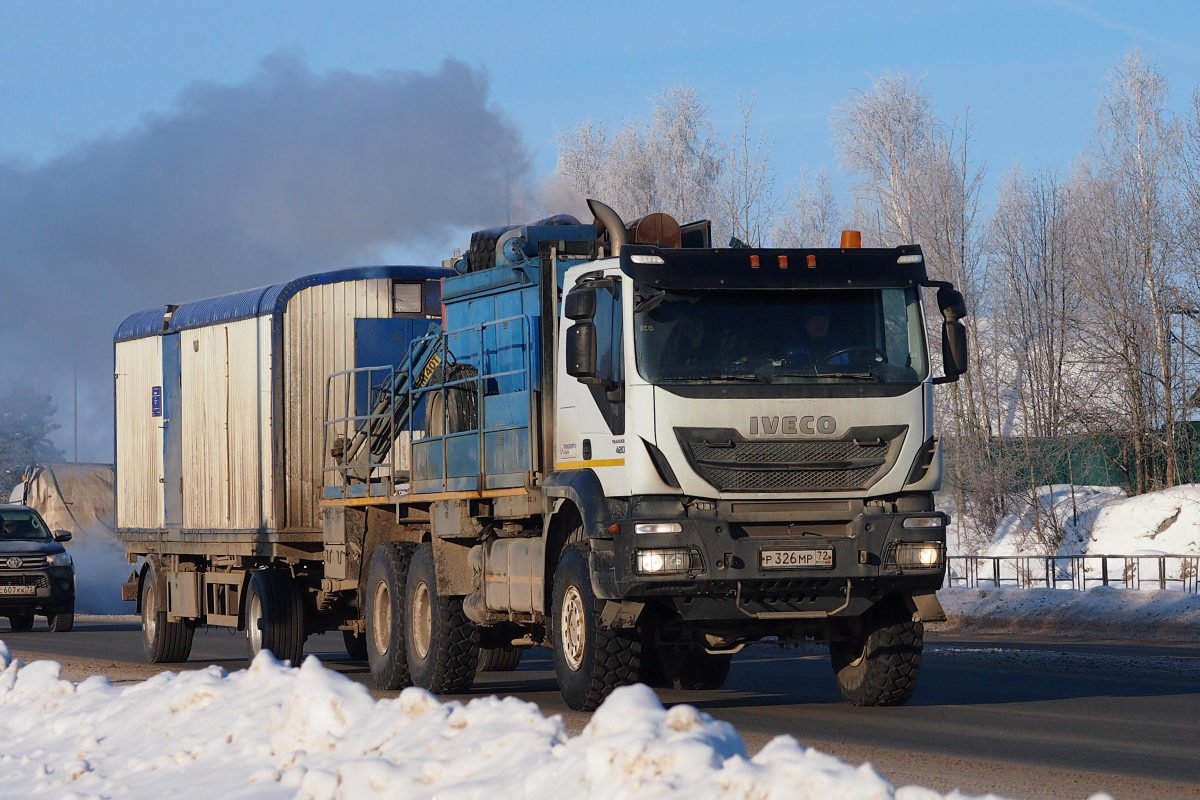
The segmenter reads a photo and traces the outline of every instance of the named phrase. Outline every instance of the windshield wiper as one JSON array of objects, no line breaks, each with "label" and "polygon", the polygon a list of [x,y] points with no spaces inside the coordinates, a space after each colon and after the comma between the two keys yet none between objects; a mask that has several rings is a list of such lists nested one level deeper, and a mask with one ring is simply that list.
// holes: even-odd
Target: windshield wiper
[{"label": "windshield wiper", "polygon": [[809,372],[804,373],[784,372],[772,372],[767,374],[772,379],[777,377],[790,378],[823,379],[828,378],[848,378],[860,380],[868,380],[876,382],[883,380],[878,376],[872,373],[831,373]]},{"label": "windshield wiper", "polygon": [[754,373],[746,373],[742,374],[703,375],[689,376],[683,376],[659,379],[656,383],[700,383],[720,381],[741,381],[766,382],[763,377]]}]

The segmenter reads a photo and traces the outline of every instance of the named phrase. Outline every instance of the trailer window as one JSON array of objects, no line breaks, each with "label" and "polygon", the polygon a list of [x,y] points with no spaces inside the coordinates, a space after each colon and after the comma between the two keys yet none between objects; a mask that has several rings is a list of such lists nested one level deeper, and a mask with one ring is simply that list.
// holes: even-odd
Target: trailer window
[{"label": "trailer window", "polygon": [[917,289],[827,290],[790,290],[727,292],[673,292],[659,297],[657,291],[643,287],[634,303],[640,308],[634,323],[636,359],[640,374],[651,383],[759,382],[764,383],[918,383],[928,375],[922,319]]}]

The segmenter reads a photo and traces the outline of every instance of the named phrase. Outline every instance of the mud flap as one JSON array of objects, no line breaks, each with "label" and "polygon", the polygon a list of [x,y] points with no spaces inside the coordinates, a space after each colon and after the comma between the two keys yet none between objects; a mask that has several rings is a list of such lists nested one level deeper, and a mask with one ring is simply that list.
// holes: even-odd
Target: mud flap
[{"label": "mud flap", "polygon": [[906,596],[910,610],[913,612],[913,621],[928,622],[944,622],[947,618],[944,610],[934,591],[909,595]]},{"label": "mud flap", "polygon": [[645,604],[641,602],[607,600],[604,605],[600,620],[600,626],[609,630],[629,629],[634,628]]}]

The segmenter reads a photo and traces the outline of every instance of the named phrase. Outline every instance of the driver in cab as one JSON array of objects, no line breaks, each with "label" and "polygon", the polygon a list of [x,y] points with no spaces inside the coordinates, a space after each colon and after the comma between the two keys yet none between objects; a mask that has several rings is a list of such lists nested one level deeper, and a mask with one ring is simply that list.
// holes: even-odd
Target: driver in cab
[{"label": "driver in cab", "polygon": [[816,364],[846,365],[850,363],[850,354],[846,352],[837,352],[846,349],[846,343],[839,337],[830,337],[831,314],[827,306],[813,306],[806,311],[801,334],[793,349],[793,355],[798,361]]}]

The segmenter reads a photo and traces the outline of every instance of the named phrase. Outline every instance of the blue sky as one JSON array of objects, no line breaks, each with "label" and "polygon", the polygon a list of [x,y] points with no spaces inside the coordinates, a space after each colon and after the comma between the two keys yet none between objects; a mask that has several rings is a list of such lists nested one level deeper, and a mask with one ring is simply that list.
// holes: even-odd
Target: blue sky
[{"label": "blue sky", "polygon": [[1063,168],[1085,146],[1091,130],[1098,83],[1125,50],[1136,46],[1162,63],[1181,105],[1200,77],[1200,4],[1188,2],[1069,2],[1065,0],[1013,0],[1009,2],[766,2],[610,3],[212,2],[5,2],[0,16],[0,154],[38,161],[102,134],[126,130],[147,113],[170,110],[181,89],[195,81],[234,83],[247,79],[263,56],[278,50],[301,55],[315,71],[430,70],[449,55],[487,70],[495,103],[517,122],[541,170],[554,166],[554,131],[592,117],[612,121],[647,112],[647,98],[674,82],[698,86],[722,130],[735,123],[738,95],[757,93],[757,122],[776,143],[775,162],[785,182],[802,167],[833,164],[827,122],[832,105],[880,71],[896,69],[923,76],[943,116],[969,109],[976,124],[976,151],[995,179],[1017,161]]},{"label": "blue sky", "polygon": [[[177,111],[182,91],[196,84],[249,87],[269,55],[299,58],[315,73],[435,72],[450,57],[482,70],[490,81],[490,102],[517,126],[539,174],[549,175],[555,163],[554,133],[591,118],[613,123],[649,112],[649,98],[672,84],[693,84],[709,104],[717,130],[726,136],[738,122],[738,97],[756,96],[755,123],[775,142],[774,161],[782,187],[795,180],[801,168],[835,167],[827,122],[834,105],[882,71],[900,70],[923,78],[943,118],[969,111],[975,125],[973,156],[989,168],[984,200],[1015,162],[1064,170],[1089,141],[1102,76],[1132,47],[1157,60],[1173,85],[1173,104],[1182,109],[1200,78],[1200,4],[1189,2],[1087,2],[1083,0],[784,2],[490,2],[133,1],[55,2],[0,0],[0,158],[18,169],[0,169],[12,204],[0,222],[0,275],[25,314],[0,319],[0,350],[8,354],[10,374],[25,376],[58,399],[65,418],[59,444],[68,446],[71,363],[81,364],[81,459],[111,459],[111,332],[119,320],[137,308],[279,281],[316,267],[276,246],[275,261],[249,264],[219,255],[225,242],[237,253],[254,252],[259,227],[205,227],[225,219],[218,199],[205,198],[205,148],[233,152],[258,129],[218,128],[237,132],[233,139],[186,140],[186,151],[165,176],[155,172],[165,131],[179,131],[178,119],[146,137],[128,136],[142,121]],[[466,240],[461,231],[453,236],[412,236],[382,257],[408,263],[432,263]],[[439,182],[447,215],[458,209],[457,185],[471,178]],[[37,333],[47,307],[59,309],[55,342]],[[366,81],[380,97],[397,97],[405,81]],[[363,158],[355,138],[326,160]],[[207,268],[190,268],[183,259],[208,246]],[[149,168],[129,179],[120,167],[126,157]],[[286,197],[317,197],[321,182]],[[305,255],[324,258],[304,240],[293,242]],[[275,156],[279,139],[270,139],[260,154]],[[420,172],[396,159],[403,178]],[[347,229],[366,216],[351,208]],[[450,114],[443,121],[447,130],[462,122]],[[301,160],[319,162],[324,150]]]}]

